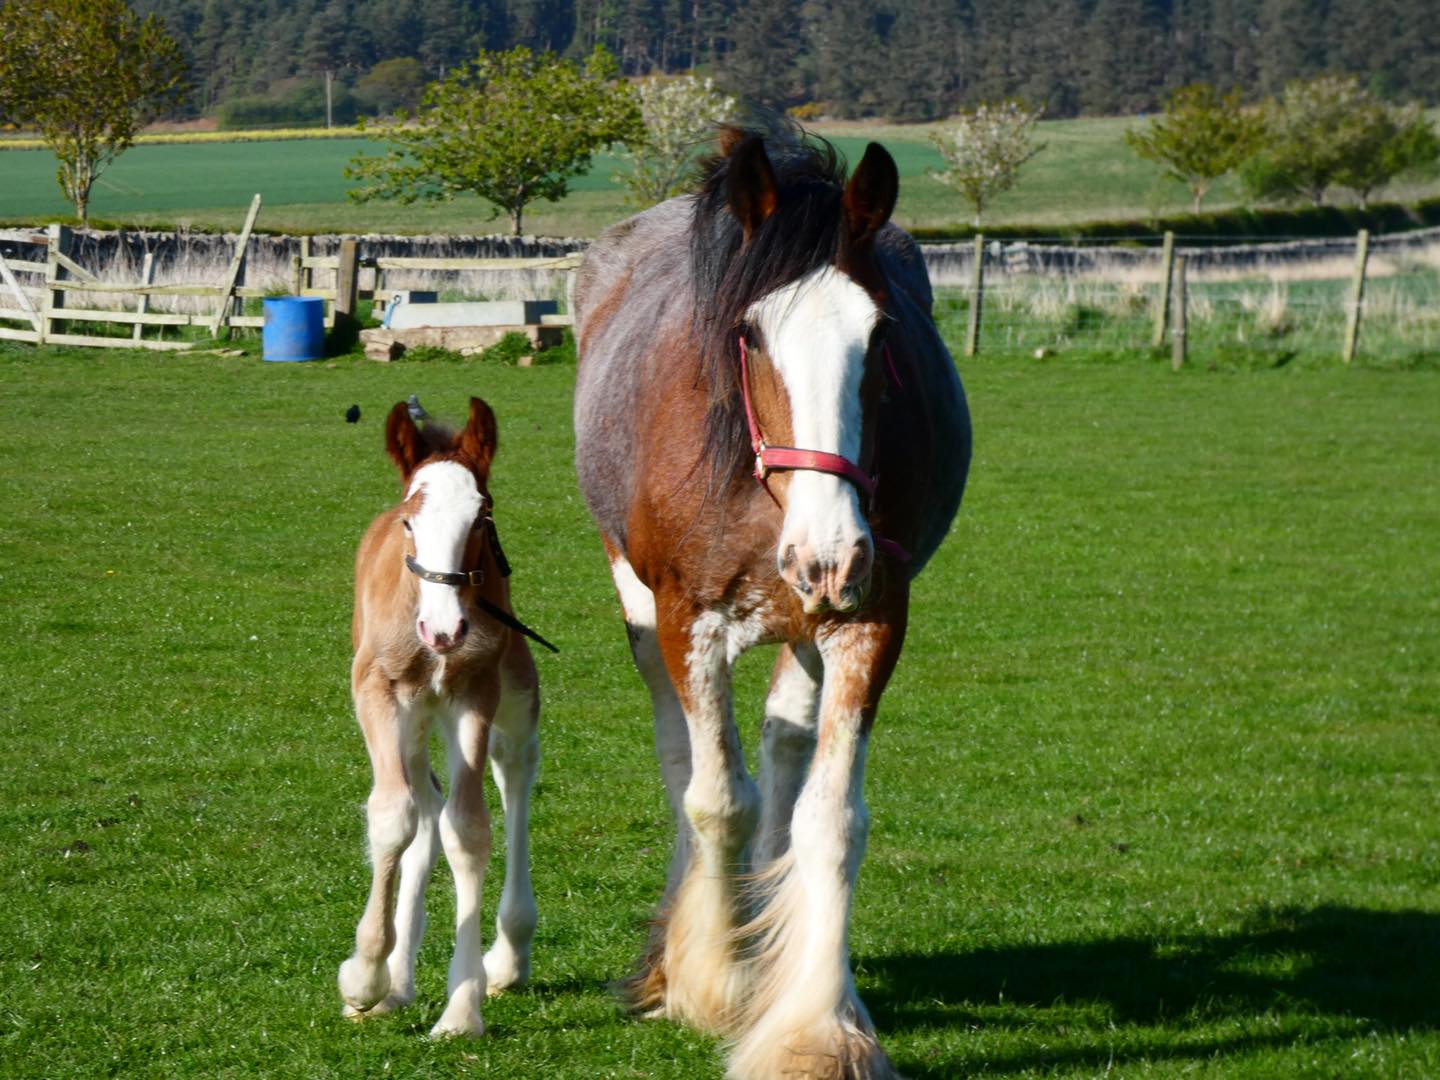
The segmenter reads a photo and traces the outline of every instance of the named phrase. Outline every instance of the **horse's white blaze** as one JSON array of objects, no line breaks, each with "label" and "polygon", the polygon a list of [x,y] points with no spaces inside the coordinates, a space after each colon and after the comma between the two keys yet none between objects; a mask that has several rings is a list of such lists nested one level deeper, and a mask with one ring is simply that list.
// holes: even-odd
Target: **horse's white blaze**
[{"label": "horse's white blaze", "polygon": [[[407,497],[423,491],[420,510],[410,521],[417,562],[427,569],[445,572],[460,570],[471,529],[483,506],[483,498],[470,471],[459,463],[444,461],[422,466],[414,475]],[[416,630],[427,645],[433,646],[441,635],[452,643],[458,636],[463,613],[458,590],[453,587],[421,580],[419,584],[420,598]]]},{"label": "horse's white blaze", "polygon": [[[861,448],[863,420],[860,393],[868,344],[881,312],[864,288],[829,265],[773,293],[751,307],[748,317],[760,328],[789,398],[794,447],[838,454],[858,464]],[[807,597],[807,609],[824,599],[839,602],[846,569],[861,551],[867,568],[874,546],[854,485],[845,478],[803,469],[790,474],[786,513],[777,550],[783,571],[791,548],[802,564],[801,575],[806,577],[808,563],[824,573],[815,597]]]}]

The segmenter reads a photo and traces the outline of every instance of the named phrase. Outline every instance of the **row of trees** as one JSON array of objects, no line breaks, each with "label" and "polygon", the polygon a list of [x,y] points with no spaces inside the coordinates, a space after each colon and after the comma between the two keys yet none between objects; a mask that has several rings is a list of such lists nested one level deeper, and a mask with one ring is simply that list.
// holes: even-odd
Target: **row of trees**
[{"label": "row of trees", "polygon": [[1247,193],[1254,201],[1290,201],[1305,198],[1320,206],[1331,187],[1353,190],[1364,206],[1373,192],[1399,175],[1433,168],[1440,153],[1440,140],[1418,104],[1400,106],[1384,102],[1351,76],[1324,75],[1313,79],[1292,81],[1277,98],[1252,107],[1243,106],[1236,92],[1223,96],[1205,83],[1182,88],[1170,97],[1163,113],[1144,128],[1127,131],[1126,141],[1143,157],[1161,164],[1169,175],[1190,187],[1195,213],[1214,180],[1237,171]]},{"label": "row of trees", "polygon": [[[1440,139],[1418,104],[1399,106],[1383,102],[1353,77],[1327,75],[1290,82],[1277,99],[1247,107],[1236,90],[1224,95],[1208,84],[1191,84],[1171,94],[1161,115],[1125,134],[1126,143],[1142,157],[1161,165],[1167,176],[1188,186],[1198,215],[1206,192],[1221,177],[1237,171],[1248,196],[1255,202],[1309,200],[1320,206],[1332,186],[1351,189],[1365,206],[1373,191],[1405,173],[1433,172],[1440,160]],[[1017,184],[1021,167],[1045,147],[1033,137],[1041,112],[1010,101],[967,109],[931,137],[947,166],[934,176],[955,189],[971,207],[976,227],[988,202]]]},{"label": "row of trees", "polygon": [[1332,72],[1353,74],[1384,96],[1435,98],[1440,92],[1440,27],[1431,0],[904,0],[469,0],[134,0],[138,12],[160,14],[186,50],[193,74],[192,108],[205,112],[226,99],[260,94],[289,79],[337,74],[354,89],[383,62],[409,58],[432,81],[484,49],[503,50],[518,45],[582,60],[598,45],[610,50],[627,76],[695,71],[713,76],[721,90],[781,109],[811,101],[837,116],[887,115],[900,120],[938,119],[965,105],[1016,98],[1040,105],[1052,116],[1150,111],[1177,87],[1196,82],[1263,95],[1278,95],[1291,80]]}]

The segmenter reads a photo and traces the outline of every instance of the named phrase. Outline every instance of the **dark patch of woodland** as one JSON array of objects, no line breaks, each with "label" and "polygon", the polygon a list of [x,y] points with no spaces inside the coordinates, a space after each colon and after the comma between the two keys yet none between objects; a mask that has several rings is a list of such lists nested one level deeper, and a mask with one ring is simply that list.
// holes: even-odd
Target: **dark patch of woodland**
[{"label": "dark patch of woodland", "polygon": [[1046,106],[1048,116],[1137,113],[1156,109],[1172,89],[1199,80],[1255,98],[1276,94],[1288,80],[1329,72],[1356,73],[1382,96],[1435,101],[1440,93],[1440,25],[1430,0],[906,0],[880,5],[862,0],[134,0],[138,11],[160,13],[193,62],[191,112],[207,111],[225,99],[266,93],[278,84],[331,71],[343,82],[353,82],[381,60],[416,57],[430,79],[483,49],[524,46],[578,56],[603,43],[631,75],[701,70],[750,102],[781,108],[818,101],[831,116],[927,120],[947,115],[959,106],[1011,97]]}]

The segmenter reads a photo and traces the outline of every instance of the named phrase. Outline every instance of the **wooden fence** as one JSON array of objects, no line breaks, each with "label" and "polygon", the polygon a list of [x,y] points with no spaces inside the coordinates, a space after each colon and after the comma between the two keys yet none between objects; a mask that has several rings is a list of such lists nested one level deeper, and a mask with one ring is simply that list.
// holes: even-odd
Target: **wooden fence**
[{"label": "wooden fence", "polygon": [[[164,337],[165,328],[204,327],[209,338],[228,336],[232,329],[263,327],[264,316],[244,313],[244,300],[272,296],[274,291],[245,285],[247,247],[262,201],[256,194],[222,279],[213,283],[154,284],[154,256],[145,255],[139,281],[107,281],[71,258],[72,231],[64,225],[51,225],[45,233],[22,237],[25,243],[45,249],[44,261],[0,257],[0,338],[43,344],[180,350],[192,347],[194,340]],[[369,299],[378,315],[400,290],[387,285],[388,272],[409,271],[455,272],[544,270],[573,271],[580,264],[582,254],[525,258],[476,258],[385,256],[364,257],[359,240],[343,239],[335,255],[313,255],[309,237],[304,237],[291,261],[290,294],[326,300],[325,326],[354,320],[359,301]],[[161,295],[209,299],[207,310],[195,313],[151,311],[151,300]],[[124,336],[85,331],[96,323],[129,325],[132,333]],[[124,309],[94,307],[95,296],[126,296]],[[361,270],[373,270],[373,287],[361,289]],[[569,323],[569,318],[546,317],[552,323]],[[324,285],[317,283],[317,270],[329,281]],[[26,284],[20,276],[42,279]],[[153,328],[156,336],[145,336],[145,329]]]}]

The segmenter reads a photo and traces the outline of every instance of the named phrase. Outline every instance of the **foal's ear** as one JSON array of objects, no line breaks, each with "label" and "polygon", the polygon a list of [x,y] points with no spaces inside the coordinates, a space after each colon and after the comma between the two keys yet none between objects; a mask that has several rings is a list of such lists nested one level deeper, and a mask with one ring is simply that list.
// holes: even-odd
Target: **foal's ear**
[{"label": "foal's ear", "polygon": [[386,424],[386,449],[399,468],[403,479],[407,481],[414,470],[427,454],[420,432],[409,412],[407,402],[398,402],[389,413]]},{"label": "foal's ear", "polygon": [[761,138],[755,135],[749,135],[740,141],[731,154],[728,178],[728,200],[731,211],[740,222],[747,242],[764,221],[775,211],[778,201],[776,177]]},{"label": "foal's ear", "polygon": [[864,241],[873,236],[889,219],[897,201],[899,184],[898,170],[892,157],[879,143],[870,142],[845,191],[843,203],[852,243]]},{"label": "foal's ear", "polygon": [[488,476],[489,468],[498,444],[498,427],[494,412],[485,401],[477,397],[471,397],[468,421],[458,440],[458,453],[481,478]]}]

